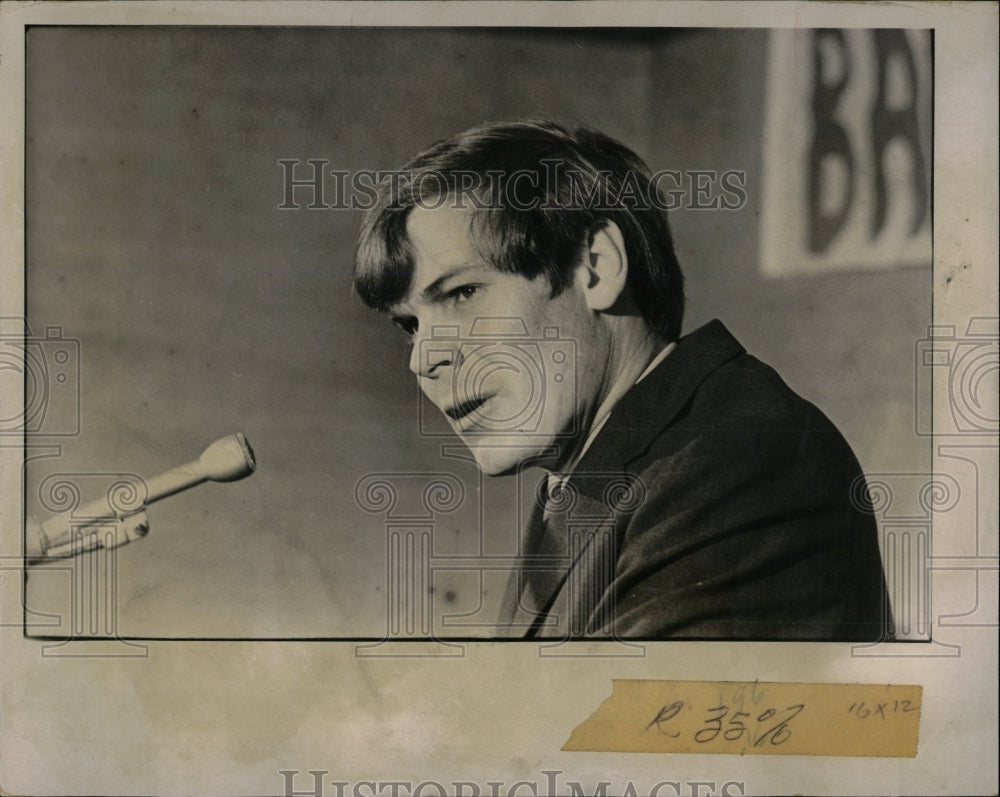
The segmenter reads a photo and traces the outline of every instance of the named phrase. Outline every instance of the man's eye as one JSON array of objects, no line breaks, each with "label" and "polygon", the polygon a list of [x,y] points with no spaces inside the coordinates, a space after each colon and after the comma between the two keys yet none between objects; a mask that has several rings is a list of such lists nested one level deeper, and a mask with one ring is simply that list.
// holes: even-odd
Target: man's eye
[{"label": "man's eye", "polygon": [[457,302],[461,302],[469,300],[480,290],[481,286],[476,284],[461,285],[450,292],[451,297]]},{"label": "man's eye", "polygon": [[418,326],[416,318],[394,318],[392,320],[393,324],[403,331],[407,335],[412,337],[417,330]]}]

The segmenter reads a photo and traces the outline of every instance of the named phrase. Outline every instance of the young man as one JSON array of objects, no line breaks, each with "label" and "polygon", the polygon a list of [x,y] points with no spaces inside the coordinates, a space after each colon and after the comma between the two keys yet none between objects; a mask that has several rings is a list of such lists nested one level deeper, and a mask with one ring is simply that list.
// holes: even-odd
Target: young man
[{"label": "young man", "polygon": [[819,410],[793,393],[772,369],[750,356],[717,320],[681,338],[683,279],[656,184],[645,164],[625,146],[600,134],[538,121],[477,127],[430,147],[386,181],[363,226],[356,257],[355,288],[367,305],[386,313],[413,341],[410,366],[426,396],[442,411],[487,475],[506,474],[535,464],[549,471],[506,596],[500,627],[517,636],[571,638],[686,638],[869,640],[885,638],[889,617],[874,518],[851,500],[866,493],[860,467],[844,439]]}]

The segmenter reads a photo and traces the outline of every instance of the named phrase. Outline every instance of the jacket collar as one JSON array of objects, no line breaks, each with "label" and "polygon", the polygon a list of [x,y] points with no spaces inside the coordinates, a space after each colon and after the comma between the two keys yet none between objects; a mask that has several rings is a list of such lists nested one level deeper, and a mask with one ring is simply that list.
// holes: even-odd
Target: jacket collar
[{"label": "jacket collar", "polygon": [[607,471],[609,467],[626,466],[645,451],[659,432],[669,426],[707,376],[723,364],[745,353],[745,349],[716,318],[679,340],[676,347],[655,370],[631,388],[613,409],[607,422],[575,469],[580,474]]}]

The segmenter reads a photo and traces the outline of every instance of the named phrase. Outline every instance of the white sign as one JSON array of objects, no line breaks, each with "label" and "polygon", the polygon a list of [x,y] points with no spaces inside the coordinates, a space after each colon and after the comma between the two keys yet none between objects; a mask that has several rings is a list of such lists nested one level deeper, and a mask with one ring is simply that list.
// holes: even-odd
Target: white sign
[{"label": "white sign", "polygon": [[932,82],[931,30],[898,30],[784,29],[771,31],[767,85],[763,164],[763,205],[761,235],[761,270],[765,275],[776,276],[931,265],[931,106]]}]

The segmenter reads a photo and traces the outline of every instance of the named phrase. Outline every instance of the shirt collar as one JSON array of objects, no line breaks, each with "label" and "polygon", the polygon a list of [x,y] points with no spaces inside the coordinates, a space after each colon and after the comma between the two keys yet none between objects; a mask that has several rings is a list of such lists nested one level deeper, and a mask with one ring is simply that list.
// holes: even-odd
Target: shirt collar
[{"label": "shirt collar", "polygon": [[623,384],[621,380],[614,384],[608,395],[599,407],[587,438],[584,444],[576,454],[567,467],[558,472],[550,472],[548,476],[548,488],[550,492],[567,481],[608,420],[614,407],[629,390],[648,376],[673,350],[676,346],[676,342],[671,342],[664,347],[650,362],[646,368],[634,382]]}]

